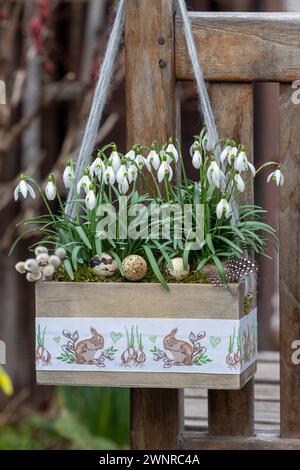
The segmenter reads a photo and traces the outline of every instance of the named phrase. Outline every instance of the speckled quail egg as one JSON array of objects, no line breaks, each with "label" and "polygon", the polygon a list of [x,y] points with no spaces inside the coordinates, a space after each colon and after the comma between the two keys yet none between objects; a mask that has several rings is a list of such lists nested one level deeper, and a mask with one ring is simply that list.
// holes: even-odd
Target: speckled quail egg
[{"label": "speckled quail egg", "polygon": [[146,275],[147,271],[147,264],[144,258],[138,255],[130,255],[124,259],[122,263],[124,271],[124,277],[129,280],[132,281],[136,281],[140,280]]},{"label": "speckled quail egg", "polygon": [[189,274],[189,265],[187,269],[185,269],[183,259],[184,258],[178,257],[172,259],[170,263],[166,266],[165,272],[167,276],[176,281],[180,281],[186,278]]},{"label": "speckled quail egg", "polygon": [[109,278],[115,275],[118,271],[118,266],[115,260],[110,254],[106,253],[102,253],[101,257],[95,256],[90,260],[90,266],[94,274],[100,278]]}]

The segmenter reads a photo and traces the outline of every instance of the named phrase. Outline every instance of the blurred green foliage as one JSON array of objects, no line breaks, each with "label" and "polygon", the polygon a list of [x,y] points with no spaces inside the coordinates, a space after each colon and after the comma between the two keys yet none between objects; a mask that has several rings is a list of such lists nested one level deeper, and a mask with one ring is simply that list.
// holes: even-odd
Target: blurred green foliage
[{"label": "blurred green foliage", "polygon": [[129,390],[123,389],[109,389],[82,387],[58,388],[54,402],[54,407],[46,414],[35,414],[24,418],[16,424],[6,424],[0,427],[0,450],[26,450],[55,449],[110,450],[129,447]]}]

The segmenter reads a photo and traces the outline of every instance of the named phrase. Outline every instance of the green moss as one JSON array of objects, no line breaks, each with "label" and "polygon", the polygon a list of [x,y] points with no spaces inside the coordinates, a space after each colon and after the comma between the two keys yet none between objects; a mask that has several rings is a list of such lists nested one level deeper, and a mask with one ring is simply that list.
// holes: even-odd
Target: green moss
[{"label": "green moss", "polygon": [[[87,266],[78,266],[77,272],[74,272],[74,282],[130,282],[121,276],[121,274],[119,273],[112,277],[107,279],[102,279],[98,277],[93,273],[92,269]],[[167,283],[195,283],[206,284],[210,283],[206,276],[196,271],[194,271],[186,278],[182,281],[175,281],[167,277],[166,276]],[[55,272],[54,280],[60,282],[72,282],[69,277],[64,267],[60,267],[56,273]],[[145,283],[157,283],[159,282],[150,269],[147,274],[140,282]]]},{"label": "green moss", "polygon": [[[97,282],[100,280],[99,279],[88,266],[80,266],[79,264],[77,271],[74,272],[74,282]],[[60,267],[55,274],[54,279],[56,281],[63,282],[67,282],[71,281],[64,267]]]}]

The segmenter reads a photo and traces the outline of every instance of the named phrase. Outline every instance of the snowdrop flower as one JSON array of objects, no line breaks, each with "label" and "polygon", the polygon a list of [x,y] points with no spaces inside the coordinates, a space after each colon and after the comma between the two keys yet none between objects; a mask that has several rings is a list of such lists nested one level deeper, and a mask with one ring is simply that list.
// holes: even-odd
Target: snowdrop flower
[{"label": "snowdrop flower", "polygon": [[94,186],[91,184],[89,187],[88,191],[85,198],[85,202],[86,206],[89,210],[93,210],[96,206],[96,197],[94,191]]},{"label": "snowdrop flower", "polygon": [[123,162],[122,164],[118,170],[116,174],[116,181],[120,184],[122,183],[124,178],[127,177],[128,171],[126,165],[125,166]]},{"label": "snowdrop flower", "polygon": [[119,192],[124,195],[128,192],[129,187],[129,183],[127,177],[125,176],[122,181],[122,182],[118,184]]},{"label": "snowdrop flower", "polygon": [[233,149],[230,145],[226,145],[226,146],[223,150],[220,156],[221,163],[224,165],[224,164],[228,162],[230,164],[231,164],[231,160],[230,156],[232,151],[234,151],[234,147]]},{"label": "snowdrop flower", "polygon": [[166,159],[164,159],[161,163],[157,175],[159,183],[161,183],[165,177],[168,177],[168,180],[171,181],[173,176],[173,171],[170,165]]},{"label": "snowdrop flower", "polygon": [[165,161],[169,164],[171,164],[173,160],[172,155],[173,154],[166,153],[166,151],[165,150],[161,150],[160,153],[160,157],[161,161]]},{"label": "snowdrop flower", "polygon": [[203,164],[203,159],[200,148],[197,144],[197,147],[195,144],[194,149],[194,151],[192,159],[192,165],[195,167],[193,168],[199,169]]},{"label": "snowdrop flower", "polygon": [[115,173],[117,172],[121,165],[121,160],[119,155],[117,151],[117,147],[115,146],[113,146],[113,150],[109,158],[109,162],[111,162],[112,166],[113,169]]},{"label": "snowdrop flower", "polygon": [[28,192],[33,199],[35,198],[35,192],[31,185],[29,184],[25,181],[25,177],[22,175],[21,174],[20,182],[17,186],[14,191],[14,200],[17,201],[19,197],[19,193],[21,193],[24,199],[26,199]]},{"label": "snowdrop flower", "polygon": [[240,174],[238,173],[236,173],[234,177],[234,180],[237,187],[238,191],[243,192],[244,192],[245,188],[245,184]]},{"label": "snowdrop flower", "polygon": [[115,182],[116,176],[114,171],[110,163],[106,168],[104,175],[104,178],[105,184],[109,184],[112,186]]},{"label": "snowdrop flower", "polygon": [[131,183],[137,179],[138,173],[137,167],[133,164],[129,166],[127,171],[128,173],[127,178],[129,183]]},{"label": "snowdrop flower", "polygon": [[56,188],[53,181],[54,181],[53,175],[50,175],[48,178],[48,182],[45,189],[45,193],[48,200],[51,201],[55,199],[56,195]]},{"label": "snowdrop flower", "polygon": [[178,161],[179,155],[177,150],[173,143],[173,139],[171,137],[168,142],[168,147],[167,145],[166,151],[167,153],[171,153],[173,156],[176,162]]},{"label": "snowdrop flower", "polygon": [[209,183],[209,184],[213,184],[218,188],[220,188],[221,179],[222,180],[226,179],[224,174],[215,161],[212,161],[210,165],[207,172],[207,176]]},{"label": "snowdrop flower", "polygon": [[209,137],[207,132],[206,132],[203,137],[202,140],[202,145],[203,149],[208,150],[212,150],[212,147],[209,141]]},{"label": "snowdrop flower", "polygon": [[83,188],[86,194],[87,193],[88,193],[90,185],[91,185],[91,181],[89,177],[89,175],[90,173],[88,168],[87,168],[84,173],[84,174],[79,181],[77,185],[77,194],[79,195],[81,191],[81,188]]},{"label": "snowdrop flower", "polygon": [[129,164],[131,164],[135,159],[136,154],[135,151],[135,147],[134,147],[128,151],[125,155],[125,159],[128,160],[129,160]]},{"label": "snowdrop flower", "polygon": [[135,160],[136,156],[136,152],[137,146],[135,145],[125,154],[125,158],[127,167],[130,167],[133,163]]},{"label": "snowdrop flower", "polygon": [[234,162],[234,166],[235,170],[239,172],[239,173],[250,170],[252,174],[253,178],[255,176],[256,172],[256,171],[252,163],[248,161],[246,154],[244,150],[241,150]]},{"label": "snowdrop flower", "polygon": [[216,214],[218,219],[221,219],[224,214],[226,218],[229,218],[231,215],[232,211],[230,205],[226,199],[226,198],[224,195],[218,204],[216,210]]},{"label": "snowdrop flower", "polygon": [[150,150],[149,155],[148,153],[147,160],[148,164],[152,166],[154,170],[156,170],[157,171],[161,163],[159,155],[156,151],[155,148],[155,146],[153,145]]},{"label": "snowdrop flower", "polygon": [[94,176],[100,177],[100,179],[103,172],[104,172],[105,168],[104,162],[102,161],[100,157],[97,157],[94,161],[90,166],[90,175],[93,179]]},{"label": "snowdrop flower", "polygon": [[235,146],[233,147],[231,147],[231,149],[228,155],[227,160],[230,165],[232,165],[236,158],[238,152],[238,148]]},{"label": "snowdrop flower", "polygon": [[140,171],[145,165],[147,167],[148,171],[151,171],[151,166],[147,159],[142,156],[139,149],[137,149],[137,154],[135,159],[135,163]]},{"label": "snowdrop flower", "polygon": [[73,161],[71,160],[69,160],[63,174],[63,181],[66,188],[69,189],[74,181],[75,180],[75,176],[73,166]]},{"label": "snowdrop flower", "polygon": [[284,176],[281,170],[281,168],[282,167],[278,166],[277,170],[276,170],[269,175],[267,179],[268,184],[271,180],[273,180],[275,181],[277,186],[283,186],[284,182]]},{"label": "snowdrop flower", "polygon": [[195,140],[191,146],[190,149],[190,155],[192,158],[195,150],[195,147],[200,146],[200,140],[198,136],[195,136]]}]

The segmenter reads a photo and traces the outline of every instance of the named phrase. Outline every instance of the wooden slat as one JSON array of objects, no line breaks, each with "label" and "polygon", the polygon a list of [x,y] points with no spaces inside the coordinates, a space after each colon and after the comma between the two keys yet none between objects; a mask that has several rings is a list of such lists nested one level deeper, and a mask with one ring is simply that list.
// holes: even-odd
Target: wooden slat
[{"label": "wooden slat", "polygon": [[300,157],[300,107],[291,101],[292,90],[290,85],[282,85],[280,99],[280,137],[281,141],[280,152],[286,183],[281,190],[280,225],[280,330],[281,342],[280,346],[281,354],[281,434],[285,437],[300,437],[300,409],[299,404],[300,382],[300,365],[292,364],[292,355],[294,351],[292,347],[293,342],[300,339],[300,291],[299,287],[300,275],[300,192],[299,179]]},{"label": "wooden slat", "polygon": [[[241,84],[215,83],[210,86],[209,91],[217,126],[221,137],[231,137],[239,143],[243,143],[247,149],[248,158],[253,161],[253,97],[252,84]],[[241,391],[222,391],[209,390],[208,395],[208,424],[210,433],[216,435],[252,435],[254,432],[254,386],[252,379]],[[253,188],[251,188],[245,197],[245,201],[250,202],[253,200]]]},{"label": "wooden slat", "polygon": [[[255,432],[271,432],[275,435],[280,433],[280,397],[279,374],[279,357],[278,353],[270,352],[260,352],[258,356],[258,368],[255,380]],[[185,398],[184,402],[185,416],[184,422],[186,431],[207,432],[208,422],[207,389],[195,389],[187,388],[185,391]],[[267,382],[263,382],[263,377],[267,377]],[[271,379],[275,383],[270,383]]]},{"label": "wooden slat", "polygon": [[277,435],[265,433],[257,433],[254,437],[224,436],[219,437],[215,436],[213,437],[205,433],[190,432],[184,431],[180,437],[178,443],[179,448],[187,450],[300,450],[300,439],[282,439]]},{"label": "wooden slat", "polygon": [[[37,316],[56,317],[68,316],[77,317],[87,316],[92,317],[125,317],[141,317],[141,310],[144,317],[199,318],[199,314],[203,318],[228,319],[239,319],[243,312],[239,310],[240,298],[240,289],[238,285],[233,285],[228,289],[217,290],[213,285],[183,284],[170,285],[170,291],[166,291],[159,283],[148,284],[144,283],[98,283],[47,282],[36,284],[36,308]],[[201,305],[198,304],[201,298]]]},{"label": "wooden slat", "polygon": [[[290,82],[299,78],[300,62],[300,13],[217,13],[195,12],[188,14],[191,21],[197,49],[202,66],[205,78],[214,81],[271,81]],[[193,80],[193,72],[188,55],[180,18],[177,18],[176,23],[175,45],[176,67],[176,79],[181,80]]]},{"label": "wooden slat", "polygon": [[[127,133],[127,143],[129,147],[137,143],[150,144],[154,139],[163,142],[176,132],[175,75],[174,58],[174,39],[173,0],[126,0],[125,29],[126,81]],[[177,436],[182,424],[183,414],[182,408],[183,396],[177,389],[167,390],[157,389],[145,390],[131,389],[131,445],[133,449],[172,449],[176,447]],[[164,38],[164,44],[157,43],[159,36]]]},{"label": "wooden slat", "polygon": [[134,383],[136,388],[174,388],[183,389],[186,387],[211,387],[215,389],[238,389],[252,377],[256,369],[256,364],[253,364],[245,371],[241,375],[219,374],[191,374],[176,372],[161,373],[151,372],[137,372],[124,371],[119,374],[115,372],[97,371],[90,372],[84,371],[37,371],[37,380],[39,384],[64,385],[93,386],[129,387]]}]

